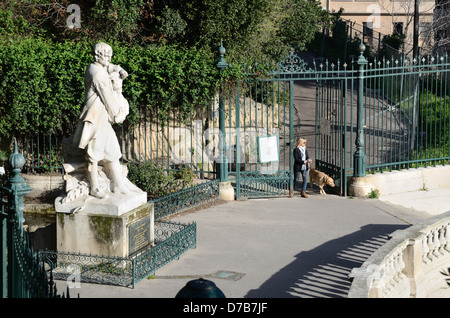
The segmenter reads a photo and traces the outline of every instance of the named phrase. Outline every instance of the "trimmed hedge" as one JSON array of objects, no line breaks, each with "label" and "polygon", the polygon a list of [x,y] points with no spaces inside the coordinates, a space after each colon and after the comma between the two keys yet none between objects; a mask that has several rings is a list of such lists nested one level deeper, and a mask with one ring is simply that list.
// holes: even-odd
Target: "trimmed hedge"
[{"label": "trimmed hedge", "polygon": [[[83,42],[74,42],[54,43],[49,40],[37,38],[28,38],[18,41],[12,41],[0,47],[0,136],[10,136],[14,134],[58,133],[69,134],[73,132],[84,102],[84,73],[87,66],[93,61],[92,50],[95,43]],[[139,112],[147,108],[152,115],[156,109],[163,121],[171,111],[182,114],[180,120],[187,118],[196,108],[207,104],[216,91],[218,83],[218,71],[215,65],[215,57],[204,50],[193,48],[189,49],[177,46],[125,46],[109,42],[113,49],[112,63],[121,65],[129,73],[129,77],[125,79],[123,93],[130,104],[130,114],[127,119],[127,124],[135,125],[139,119]]]}]

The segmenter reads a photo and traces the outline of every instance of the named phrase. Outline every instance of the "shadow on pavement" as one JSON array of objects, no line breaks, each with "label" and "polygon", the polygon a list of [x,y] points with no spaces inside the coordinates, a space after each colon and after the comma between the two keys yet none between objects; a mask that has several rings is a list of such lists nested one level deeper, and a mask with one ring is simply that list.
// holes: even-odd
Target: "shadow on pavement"
[{"label": "shadow on pavement", "polygon": [[296,254],[296,260],[283,268],[257,289],[250,290],[245,298],[262,298],[266,297],[277,298],[346,298],[351,284],[347,278],[353,268],[360,267],[367,258],[388,240],[388,235],[397,230],[406,229],[409,225],[400,225],[370,224],[362,227],[359,231],[328,242],[312,250]]}]

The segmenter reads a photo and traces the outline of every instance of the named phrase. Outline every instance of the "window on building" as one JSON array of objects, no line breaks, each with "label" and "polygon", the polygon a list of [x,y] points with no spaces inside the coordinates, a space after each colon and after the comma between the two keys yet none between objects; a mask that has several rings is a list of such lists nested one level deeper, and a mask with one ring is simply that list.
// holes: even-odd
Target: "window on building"
[{"label": "window on building", "polygon": [[437,33],[436,40],[439,41],[447,38],[447,30],[437,30]]},{"label": "window on building", "polygon": [[427,39],[431,37],[432,27],[432,23],[430,22],[422,22],[421,24],[420,22],[419,33],[420,38]]},{"label": "window on building", "polygon": [[395,34],[402,35],[403,33],[403,22],[394,22],[393,25],[393,31]]},{"label": "window on building", "polygon": [[373,36],[373,22],[363,22],[363,35],[366,37],[372,38]]}]

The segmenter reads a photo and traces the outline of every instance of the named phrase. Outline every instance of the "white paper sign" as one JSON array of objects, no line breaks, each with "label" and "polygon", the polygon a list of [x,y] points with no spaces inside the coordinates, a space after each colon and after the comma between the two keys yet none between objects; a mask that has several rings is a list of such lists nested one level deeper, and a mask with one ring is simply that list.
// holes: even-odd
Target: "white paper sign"
[{"label": "white paper sign", "polygon": [[1,175],[5,174],[5,170],[3,166],[1,166],[0,169],[0,175]]},{"label": "white paper sign", "polygon": [[259,137],[258,140],[259,151],[260,163],[266,163],[275,161],[279,161],[279,152],[278,139],[278,135],[271,135],[273,136],[269,136]]}]

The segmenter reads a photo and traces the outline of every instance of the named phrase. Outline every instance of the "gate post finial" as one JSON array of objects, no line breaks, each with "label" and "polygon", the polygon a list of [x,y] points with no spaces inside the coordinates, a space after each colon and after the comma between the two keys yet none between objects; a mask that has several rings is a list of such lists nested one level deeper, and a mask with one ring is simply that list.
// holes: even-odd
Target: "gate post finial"
[{"label": "gate post finial", "polygon": [[227,64],[224,58],[224,56],[226,51],[224,47],[223,48],[223,44],[222,39],[220,44],[219,51],[220,57],[219,61],[216,66],[218,67],[220,71],[221,71],[228,67],[228,62]]},{"label": "gate post finial", "polygon": [[[23,204],[23,198],[27,193],[31,191],[31,188],[20,175],[20,173],[25,163],[25,158],[20,152],[19,154],[16,138],[14,138],[14,152],[10,155],[9,159],[9,163],[12,170],[13,176],[8,180],[7,185],[12,191],[12,196],[9,209],[17,216],[17,220],[23,224],[24,221],[23,216],[24,205]],[[19,227],[22,229],[22,226]]]},{"label": "gate post finial", "polygon": [[25,160],[22,154],[19,153],[16,138],[14,138],[14,151],[9,157],[8,161],[10,165],[13,175],[11,179],[10,180],[11,183],[19,183],[24,181],[22,177],[21,178],[20,173],[25,163]]},{"label": "gate post finial", "polygon": [[364,56],[364,52],[366,48],[363,41],[361,39],[361,42],[359,46],[358,45],[358,50],[360,54],[359,56],[358,63],[359,64],[366,64],[367,62],[367,61]]}]

